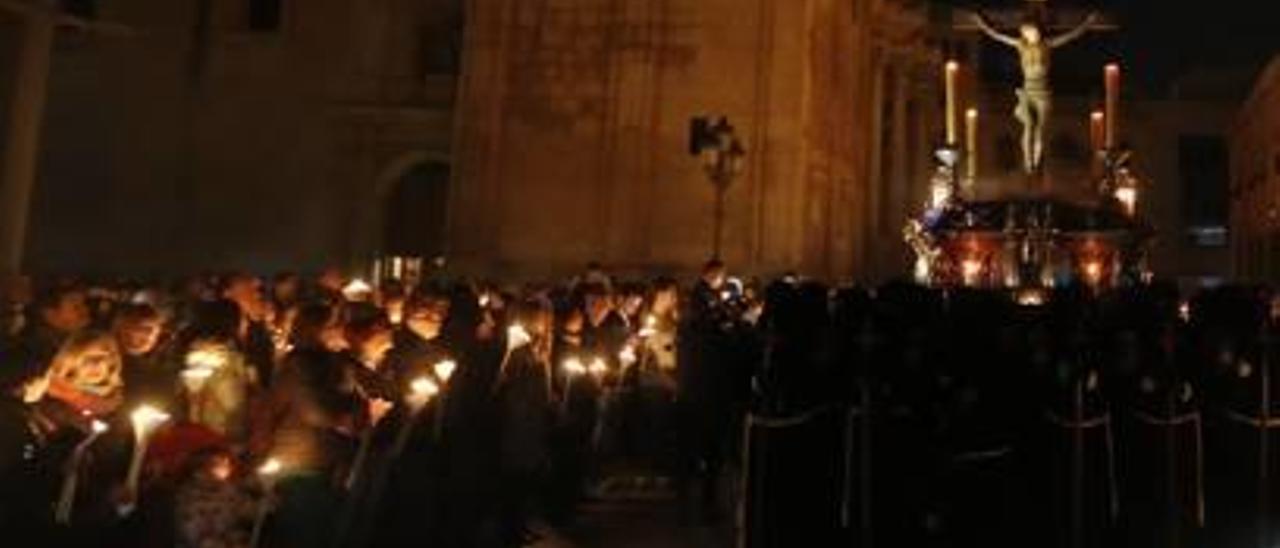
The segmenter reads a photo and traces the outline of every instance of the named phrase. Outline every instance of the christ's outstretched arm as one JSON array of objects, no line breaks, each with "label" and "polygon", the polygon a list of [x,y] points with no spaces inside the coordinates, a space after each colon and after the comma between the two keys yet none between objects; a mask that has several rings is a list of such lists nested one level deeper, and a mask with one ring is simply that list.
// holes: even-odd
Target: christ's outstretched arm
[{"label": "christ's outstretched arm", "polygon": [[1048,43],[1050,47],[1055,48],[1062,46],[1078,38],[1090,29],[1094,23],[1098,20],[1099,16],[1098,12],[1092,12],[1086,17],[1082,23],[1069,31],[1049,39]]},{"label": "christ's outstretched arm", "polygon": [[980,12],[972,12],[972,19],[981,31],[992,39],[1013,47],[1018,47],[1018,41],[1015,37],[1001,33],[992,26]]}]

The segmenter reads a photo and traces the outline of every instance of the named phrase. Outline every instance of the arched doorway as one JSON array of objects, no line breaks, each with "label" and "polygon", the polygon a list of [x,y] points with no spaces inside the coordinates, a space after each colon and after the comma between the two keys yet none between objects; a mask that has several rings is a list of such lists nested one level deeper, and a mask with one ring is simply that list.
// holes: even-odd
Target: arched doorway
[{"label": "arched doorway", "polygon": [[444,255],[446,251],[448,198],[448,189],[450,174],[449,165],[437,162],[416,163],[393,181],[383,199],[385,213],[382,238],[382,252],[383,256],[415,257],[430,260]]}]

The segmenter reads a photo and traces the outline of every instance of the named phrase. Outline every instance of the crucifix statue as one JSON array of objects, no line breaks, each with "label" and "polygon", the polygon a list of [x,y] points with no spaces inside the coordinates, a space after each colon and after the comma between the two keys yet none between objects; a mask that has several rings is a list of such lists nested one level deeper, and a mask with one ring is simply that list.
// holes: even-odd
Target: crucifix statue
[{"label": "crucifix statue", "polygon": [[972,23],[987,36],[1018,51],[1023,78],[1022,87],[1017,90],[1017,104],[1014,115],[1023,126],[1022,143],[1024,170],[1029,174],[1039,174],[1042,168],[1046,127],[1052,111],[1052,98],[1049,76],[1051,50],[1067,44],[1090,30],[1106,27],[1094,26],[1100,16],[1095,12],[1091,12],[1078,24],[1061,33],[1050,36],[1046,5],[1047,0],[1027,0],[1029,5],[1020,15],[1017,34],[1007,34],[997,29],[982,13],[972,12]]}]

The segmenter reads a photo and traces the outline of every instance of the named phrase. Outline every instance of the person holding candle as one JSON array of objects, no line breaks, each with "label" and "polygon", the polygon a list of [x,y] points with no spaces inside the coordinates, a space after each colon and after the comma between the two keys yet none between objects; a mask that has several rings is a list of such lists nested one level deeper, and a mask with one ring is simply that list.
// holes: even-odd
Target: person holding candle
[{"label": "person holding candle", "polygon": [[[189,370],[195,368],[206,368],[207,374],[197,391],[190,385],[182,395],[188,407],[188,413],[178,413],[225,436],[234,443],[245,443],[250,434],[250,398],[258,393],[259,386],[256,371],[249,363],[242,349],[239,334],[245,321],[237,305],[227,300],[215,300],[199,304],[195,309],[195,320],[178,336],[173,359],[178,361],[175,370]],[[198,363],[191,363],[196,356],[201,356]]]},{"label": "person holding candle", "polygon": [[117,413],[123,401],[122,359],[114,338],[108,332],[86,329],[70,336],[56,354],[50,367],[47,396],[35,405],[47,428],[45,435],[49,442],[45,461],[56,478],[47,485],[49,501],[67,496],[65,520],[59,525],[55,545],[76,546],[100,546],[104,542],[129,543],[119,536],[127,532],[120,526],[137,502],[140,493],[126,486],[131,453],[136,440],[127,417]]},{"label": "person holding candle", "polygon": [[49,363],[64,341],[72,334],[89,326],[92,320],[85,290],[80,285],[70,282],[59,282],[47,284],[41,284],[32,303],[30,317],[19,338],[28,353],[35,359],[43,363]]},{"label": "person holding candle", "polygon": [[531,540],[527,522],[534,497],[539,492],[549,466],[550,452],[549,447],[551,419],[554,408],[551,387],[551,356],[553,315],[549,303],[533,300],[520,303],[515,311],[514,320],[527,329],[530,339],[529,343],[514,349],[499,379],[496,395],[499,414],[500,441],[499,456],[504,490],[502,508],[503,538],[507,546],[524,546]]},{"label": "person holding candle", "polygon": [[334,517],[339,513],[342,503],[341,482],[355,448],[363,409],[340,356],[315,339],[311,344],[295,348],[282,365],[268,397],[268,431],[273,433],[268,454],[288,464],[287,470],[281,473],[277,484],[280,503],[271,537],[280,545],[300,548],[330,546],[335,532]]},{"label": "person holding candle", "polygon": [[163,329],[163,320],[156,308],[148,304],[130,304],[122,304],[115,312],[112,321],[112,331],[122,351],[124,363],[123,373],[126,390],[126,400],[132,404],[148,401],[155,402],[165,408],[176,408],[174,395],[178,380],[177,375],[159,347]]}]

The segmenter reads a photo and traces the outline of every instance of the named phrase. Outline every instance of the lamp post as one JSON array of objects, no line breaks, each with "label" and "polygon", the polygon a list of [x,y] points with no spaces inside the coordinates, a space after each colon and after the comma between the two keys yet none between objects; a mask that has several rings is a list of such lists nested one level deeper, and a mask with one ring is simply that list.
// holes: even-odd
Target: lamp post
[{"label": "lamp post", "polygon": [[713,258],[720,259],[723,237],[724,211],[724,203],[727,191],[733,182],[744,170],[746,152],[733,127],[723,115],[716,118],[696,117],[691,120],[690,152],[701,159],[705,173],[712,184],[715,195],[713,215]]}]

